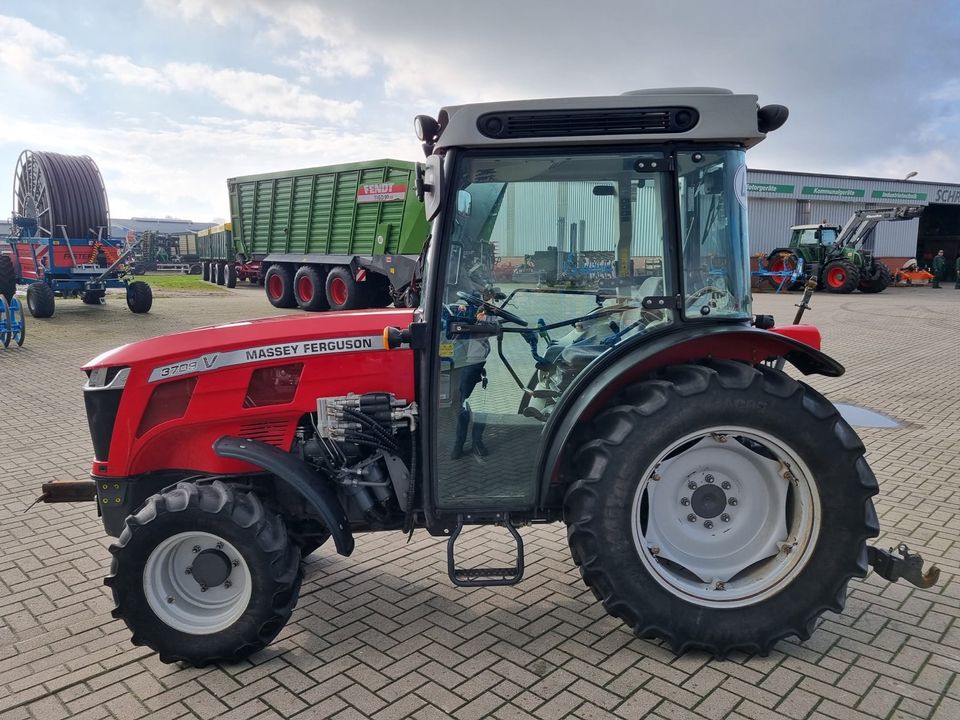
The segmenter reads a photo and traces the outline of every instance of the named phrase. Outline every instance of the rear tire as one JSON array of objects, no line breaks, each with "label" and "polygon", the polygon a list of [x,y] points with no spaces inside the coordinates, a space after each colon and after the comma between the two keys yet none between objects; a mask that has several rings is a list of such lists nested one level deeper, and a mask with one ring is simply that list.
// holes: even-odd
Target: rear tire
[{"label": "rear tire", "polygon": [[[798,266],[798,256],[790,250],[779,250],[772,253],[768,256],[767,263],[767,270],[775,272],[794,272]],[[802,288],[804,283],[802,277],[795,281],[789,279],[782,283],[774,277],[767,277],[768,283],[773,290],[794,290]]]},{"label": "rear tire", "polygon": [[[268,645],[286,624],[297,602],[301,579],[299,548],[290,542],[281,516],[267,512],[256,494],[236,491],[218,480],[207,486],[183,482],[147,499],[138,512],[129,517],[117,543],[109,547],[113,557],[110,576],[104,582],[111,588],[115,605],[113,617],[122,619],[131,631],[133,644],[150,646],[166,664],[181,661],[200,667],[216,662],[235,662]],[[214,569],[203,574],[220,581],[214,586],[201,585],[198,560],[204,553]]]},{"label": "rear tire", "polygon": [[226,288],[235,288],[237,283],[237,272],[236,265],[232,263],[228,263],[223,266],[224,270],[225,282]]},{"label": "rear tire", "polygon": [[282,265],[271,265],[266,272],[264,286],[268,300],[276,308],[292,308],[297,306],[293,288],[293,273],[289,267]]},{"label": "rear tire", "polygon": [[324,280],[319,270],[315,266],[305,265],[298,269],[294,278],[294,291],[296,303],[300,309],[311,312],[329,310],[329,305],[326,294]]},{"label": "rear tire", "polygon": [[2,296],[9,302],[14,297],[16,290],[16,274],[12,259],[8,256],[4,255],[0,255],[0,296]]},{"label": "rear tire", "polygon": [[152,307],[152,289],[145,281],[136,281],[128,285],[126,295],[126,301],[130,311],[136,314],[143,314],[149,312]]},{"label": "rear tire", "polygon": [[669,367],[652,379],[628,387],[592,423],[574,458],[578,478],[567,491],[563,508],[572,554],[585,582],[610,614],[623,620],[638,637],[665,639],[677,654],[696,647],[722,658],[736,650],[765,655],[778,640],[793,635],[807,640],[824,610],[842,611],[849,579],[867,575],[866,539],[878,535],[879,528],[871,497],[879,491],[876,480],[865,460],[863,443],[830,402],[811,388],[776,370],[728,361]]},{"label": "rear tire", "polygon": [[823,284],[826,290],[830,292],[843,294],[852,292],[860,284],[860,273],[856,266],[846,260],[840,259],[828,263],[823,269]]},{"label": "rear tire", "polygon": [[890,271],[884,263],[876,262],[872,277],[862,279],[859,286],[860,291],[866,293],[878,293],[883,291],[893,283]]},{"label": "rear tire", "polygon": [[349,310],[363,306],[360,290],[348,267],[338,266],[329,271],[326,281],[326,296],[331,310]]},{"label": "rear tire", "polygon": [[207,262],[202,262],[202,280],[206,282],[210,282],[210,264]]},{"label": "rear tire", "polygon": [[215,277],[214,282],[220,286],[224,286],[226,281],[226,274],[225,269],[226,267],[223,263],[217,262],[214,267],[215,267]]},{"label": "rear tire", "polygon": [[34,318],[42,319],[52,317],[55,311],[55,297],[52,289],[45,282],[34,282],[29,285],[27,289],[27,305],[30,312]]}]

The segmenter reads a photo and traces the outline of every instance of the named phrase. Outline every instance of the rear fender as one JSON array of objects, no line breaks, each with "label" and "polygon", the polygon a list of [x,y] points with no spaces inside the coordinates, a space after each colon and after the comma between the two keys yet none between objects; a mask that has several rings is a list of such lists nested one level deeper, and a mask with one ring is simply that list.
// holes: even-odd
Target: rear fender
[{"label": "rear fender", "polygon": [[605,408],[621,389],[648,376],[660,368],[707,359],[740,360],[754,365],[782,357],[805,375],[816,374],[837,377],[844,373],[843,366],[820,351],[820,333],[815,327],[806,325],[786,326],[767,331],[739,325],[704,328],[681,328],[637,344],[615,348],[599,358],[579,376],[562,396],[545,429],[538,469],[541,478],[540,505],[544,505],[552,485],[563,484],[571,478],[564,476],[575,448],[570,446],[576,427],[588,422]]},{"label": "rear fender", "polygon": [[307,505],[322,521],[334,540],[338,553],[348,557],[354,549],[354,540],[344,511],[332,489],[325,484],[317,482],[316,474],[295,456],[266,443],[234,437],[226,436],[215,441],[213,449],[219,456],[243,461],[259,467],[273,474],[291,490],[301,496]]}]

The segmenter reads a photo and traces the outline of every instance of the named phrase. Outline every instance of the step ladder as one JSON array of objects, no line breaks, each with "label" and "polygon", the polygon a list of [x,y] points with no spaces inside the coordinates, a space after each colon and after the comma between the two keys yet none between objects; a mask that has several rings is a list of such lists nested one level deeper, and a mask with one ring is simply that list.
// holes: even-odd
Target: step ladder
[{"label": "step ladder", "polygon": [[508,514],[504,514],[503,522],[498,524],[507,528],[516,544],[516,564],[512,567],[493,567],[457,568],[455,558],[455,544],[464,527],[464,520],[463,515],[458,515],[457,524],[448,540],[447,556],[448,566],[448,575],[452,583],[459,587],[475,587],[516,585],[523,577],[524,569],[524,550],[523,541],[519,533],[512,523]]}]

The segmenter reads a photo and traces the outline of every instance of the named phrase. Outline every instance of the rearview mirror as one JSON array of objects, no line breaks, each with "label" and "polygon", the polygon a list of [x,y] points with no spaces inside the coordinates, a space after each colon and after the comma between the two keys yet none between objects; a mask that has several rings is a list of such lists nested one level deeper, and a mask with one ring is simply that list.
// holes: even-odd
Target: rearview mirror
[{"label": "rearview mirror", "polygon": [[432,221],[439,212],[443,194],[443,159],[437,155],[431,155],[426,160],[421,181],[426,218],[428,222]]},{"label": "rearview mirror", "polygon": [[459,190],[457,194],[457,213],[462,216],[470,216],[472,208],[472,196],[467,190]]}]

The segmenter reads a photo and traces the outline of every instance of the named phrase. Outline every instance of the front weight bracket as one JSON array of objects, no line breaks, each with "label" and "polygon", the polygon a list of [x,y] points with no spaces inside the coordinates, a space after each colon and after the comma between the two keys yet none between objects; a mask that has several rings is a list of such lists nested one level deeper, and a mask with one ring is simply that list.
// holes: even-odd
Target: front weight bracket
[{"label": "front weight bracket", "polygon": [[900,543],[895,550],[900,554],[895,554],[894,549],[885,550],[872,546],[868,546],[868,561],[879,576],[891,582],[895,582],[901,578],[920,588],[930,588],[939,580],[940,570],[936,565],[932,565],[926,572],[922,571],[924,562],[920,554],[911,552],[906,544]]}]

